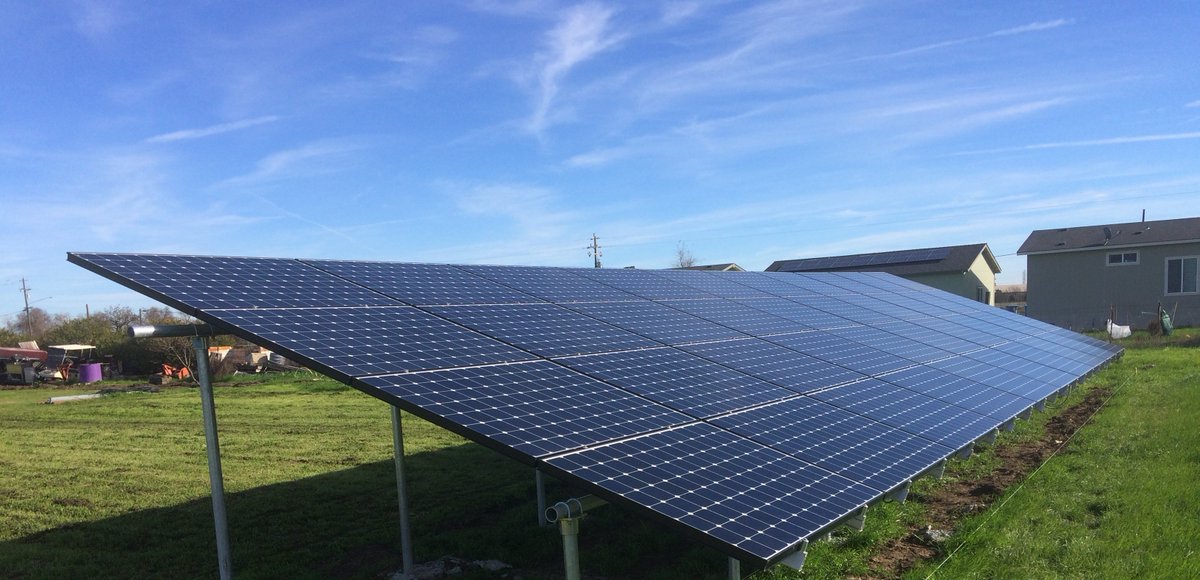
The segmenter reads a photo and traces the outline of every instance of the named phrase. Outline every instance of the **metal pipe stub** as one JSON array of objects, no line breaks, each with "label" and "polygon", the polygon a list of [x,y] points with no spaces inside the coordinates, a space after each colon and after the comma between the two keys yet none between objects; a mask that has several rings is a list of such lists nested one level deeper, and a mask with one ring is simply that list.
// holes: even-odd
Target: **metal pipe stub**
[{"label": "metal pipe stub", "polygon": [[552,523],[562,519],[577,518],[583,515],[583,513],[591,509],[607,504],[605,500],[592,495],[588,495],[577,498],[573,498],[558,502],[545,510],[545,520]]},{"label": "metal pipe stub", "polygon": [[211,337],[217,334],[211,326],[206,324],[188,324],[186,325],[132,325],[128,327],[127,333],[130,338],[158,338],[181,337]]}]

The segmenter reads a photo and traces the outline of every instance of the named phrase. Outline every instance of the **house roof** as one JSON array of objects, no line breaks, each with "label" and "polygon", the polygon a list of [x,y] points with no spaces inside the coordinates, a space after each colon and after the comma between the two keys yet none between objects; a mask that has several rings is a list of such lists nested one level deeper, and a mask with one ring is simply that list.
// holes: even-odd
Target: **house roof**
[{"label": "house roof", "polygon": [[735,263],[723,263],[719,264],[699,265],[677,268],[672,268],[672,269],[695,270],[722,271],[743,271],[745,270]]},{"label": "house roof", "polygon": [[1073,227],[1033,231],[1018,250],[1017,254],[1034,254],[1117,247],[1124,247],[1200,241],[1200,217]]},{"label": "house roof", "polygon": [[986,243],[915,249],[874,253],[777,261],[768,266],[767,271],[792,272],[823,271],[869,271],[886,272],[901,276],[922,274],[967,272],[981,253],[993,272],[1000,273],[1000,266]]}]

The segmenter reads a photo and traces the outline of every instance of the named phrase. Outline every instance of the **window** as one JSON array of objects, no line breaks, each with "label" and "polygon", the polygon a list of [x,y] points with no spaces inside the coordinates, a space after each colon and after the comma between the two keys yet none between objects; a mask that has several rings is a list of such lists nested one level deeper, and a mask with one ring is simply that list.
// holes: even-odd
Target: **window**
[{"label": "window", "polygon": [[1136,265],[1139,261],[1139,256],[1138,252],[1127,252],[1109,253],[1107,256],[1107,263],[1109,266],[1124,265]]},{"label": "window", "polygon": [[986,288],[981,286],[977,286],[976,301],[988,304],[990,303],[990,292]]},{"label": "window", "polygon": [[1166,294],[1177,294],[1196,293],[1198,284],[1198,264],[1200,258],[1194,256],[1190,257],[1168,258],[1166,262]]}]

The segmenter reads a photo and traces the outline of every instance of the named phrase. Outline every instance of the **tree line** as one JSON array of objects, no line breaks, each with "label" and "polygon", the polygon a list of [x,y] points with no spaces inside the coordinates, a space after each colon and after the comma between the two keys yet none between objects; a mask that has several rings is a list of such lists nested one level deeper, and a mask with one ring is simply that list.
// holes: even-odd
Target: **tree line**
[{"label": "tree line", "polygon": [[135,310],[126,306],[113,306],[86,316],[72,316],[65,314],[53,314],[36,307],[22,312],[0,329],[0,346],[15,347],[21,342],[34,341],[43,349],[50,345],[73,344],[86,344],[96,347],[96,359],[107,359],[119,366],[125,374],[146,374],[157,371],[164,362],[179,366],[190,366],[192,358],[190,338],[130,339],[127,332],[128,327],[135,324],[165,325],[174,324],[193,324],[198,322],[170,308],[156,307]]}]

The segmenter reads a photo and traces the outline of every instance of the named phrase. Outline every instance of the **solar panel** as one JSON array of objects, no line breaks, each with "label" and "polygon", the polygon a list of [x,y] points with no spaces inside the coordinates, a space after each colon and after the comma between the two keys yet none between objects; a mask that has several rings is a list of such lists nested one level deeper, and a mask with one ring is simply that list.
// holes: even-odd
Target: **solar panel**
[{"label": "solar panel", "polygon": [[771,297],[770,293],[738,282],[738,277],[727,276],[725,272],[690,271],[676,270],[659,270],[655,274],[669,279],[678,284],[699,290],[711,296],[719,296],[725,298],[742,298]]},{"label": "solar panel", "polygon": [[204,314],[237,329],[278,351],[287,352],[291,358],[310,361],[348,377],[528,360],[537,357],[413,308],[401,307],[211,310]]},{"label": "solar panel", "polygon": [[697,418],[703,418],[796,395],[794,392],[672,348],[654,349],[565,358],[559,361],[568,367],[626,389]]},{"label": "solar panel", "polygon": [[516,304],[512,305],[481,305],[430,307],[429,311],[489,336],[545,357],[552,357],[663,346],[662,344],[554,304]]},{"label": "solar panel", "polygon": [[804,324],[772,313],[754,306],[755,300],[738,301],[734,300],[712,299],[714,300],[684,300],[665,302],[670,307],[752,336],[801,331],[813,328]]},{"label": "solar panel", "polygon": [[568,308],[638,334],[669,345],[687,344],[692,342],[744,338],[746,334],[686,313],[661,303],[646,301],[625,303],[584,303],[564,304]]},{"label": "solar panel", "polygon": [[770,564],[971,442],[1119,355],[1121,348],[879,273],[799,274],[613,270],[114,254],[70,254],[71,261],[393,404],[476,441],[683,530],[754,567]]},{"label": "solar panel", "polygon": [[345,279],[370,288],[411,305],[422,306],[434,305],[499,304],[542,302],[542,300],[450,265],[314,260],[307,260],[307,264]]},{"label": "solar panel", "polygon": [[797,397],[716,418],[714,424],[873,488],[883,493],[914,479],[956,450],[805,396]]},{"label": "solar panel", "polygon": [[951,448],[962,448],[990,432],[1001,423],[995,419],[910,390],[906,390],[876,379],[867,379],[862,381],[812,393],[812,397],[849,411],[863,415],[912,434],[921,436]]},{"label": "solar panel", "polygon": [[821,330],[859,325],[860,324],[828,312],[800,303],[807,297],[796,297],[792,298],[771,298],[742,300],[741,303],[785,319],[791,320],[802,325],[807,328]]},{"label": "solar panel", "polygon": [[609,440],[647,432],[691,421],[689,417],[610,385],[570,371],[547,361],[442,370],[362,378],[362,382],[404,402],[497,443],[534,457],[539,457]]},{"label": "solar panel", "polygon": [[549,458],[546,463],[653,512],[687,526],[736,550],[738,557],[751,561],[773,561],[795,549],[799,538],[807,538],[823,530],[878,496],[878,491],[787,455],[702,422]]},{"label": "solar panel", "polygon": [[829,332],[810,332],[764,337],[769,341],[810,356],[851,370],[864,375],[875,375],[913,366],[914,362],[865,345],[848,340]]},{"label": "solar panel", "polygon": [[[713,298],[716,296],[695,287],[683,285],[659,272],[629,269],[610,270],[606,269],[578,269],[579,274],[596,282],[631,293],[645,299],[655,300],[676,299],[692,299]],[[713,273],[690,271],[686,274],[701,276]]]},{"label": "solar panel", "polygon": [[605,302],[638,300],[640,297],[607,285],[599,284],[566,268],[526,267],[510,266],[459,266],[464,270],[484,277],[514,289],[550,302],[558,303],[577,302]]},{"label": "solar panel", "polygon": [[792,272],[807,272],[879,266],[919,263],[941,260],[948,256],[951,248],[950,247],[922,249],[828,257],[811,258],[789,261],[781,271]]},{"label": "solar panel", "polygon": [[901,370],[879,377],[885,381],[981,414],[987,415],[999,421],[1006,421],[1034,405],[1037,401],[1013,395],[1012,393],[929,367],[921,366]]},{"label": "solar panel", "polygon": [[782,386],[798,393],[803,393],[861,379],[864,375],[848,369],[764,340],[751,338],[743,340],[733,340],[681,346],[685,351],[750,375]]},{"label": "solar panel", "polygon": [[202,310],[225,308],[286,308],[397,305],[396,301],[378,293],[308,267],[296,260],[263,258],[233,258],[193,256],[110,254],[77,254],[79,264],[189,314]]}]

